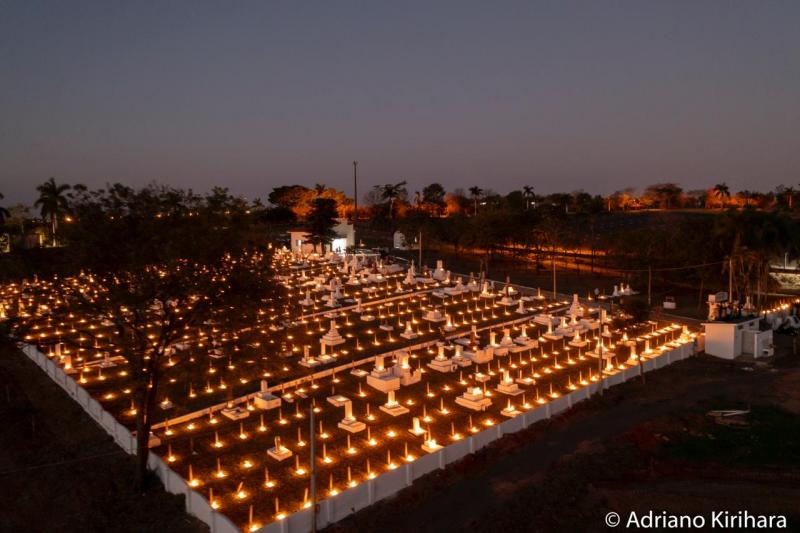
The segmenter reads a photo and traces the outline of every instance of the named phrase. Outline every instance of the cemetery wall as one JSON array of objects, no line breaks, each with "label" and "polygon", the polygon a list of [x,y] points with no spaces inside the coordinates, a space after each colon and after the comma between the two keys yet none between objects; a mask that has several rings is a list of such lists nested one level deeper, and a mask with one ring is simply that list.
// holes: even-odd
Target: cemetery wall
[{"label": "cemetery wall", "polygon": [[[69,396],[73,398],[125,452],[132,455],[136,453],[136,440],[129,430],[121,424],[95,400],[67,373],[33,345],[25,344],[21,347],[24,354],[47,373],[55,383],[62,387]],[[185,496],[187,511],[208,525],[213,533],[238,533],[239,529],[224,515],[213,510],[205,497],[190,488],[180,475],[171,470],[155,453],[149,453],[148,466],[156,473],[168,492]]]},{"label": "cemetery wall", "polygon": [[[381,499],[391,497],[404,488],[411,486],[414,480],[461,459],[467,455],[489,445],[503,435],[517,432],[537,422],[551,417],[586,399],[600,388],[600,383],[592,383],[587,387],[556,399],[521,414],[403,465],[320,502],[317,522],[318,528],[335,522]],[[59,385],[105,430],[126,453],[136,453],[136,442],[130,431],[122,425],[55,363],[34,346],[25,344],[21,350]],[[240,531],[226,516],[213,510],[204,496],[195,491],[156,454],[150,453],[147,465],[159,476],[167,492],[185,496],[187,511],[208,525],[212,533],[234,533]],[[311,511],[306,509],[264,526],[259,531],[263,533],[298,533],[310,531]],[[692,343],[686,343],[645,361],[642,367],[647,372],[686,358],[692,354]],[[631,367],[603,379],[602,387],[608,388],[638,376],[639,368]],[[329,375],[335,371],[354,367],[352,363],[324,371]]]}]

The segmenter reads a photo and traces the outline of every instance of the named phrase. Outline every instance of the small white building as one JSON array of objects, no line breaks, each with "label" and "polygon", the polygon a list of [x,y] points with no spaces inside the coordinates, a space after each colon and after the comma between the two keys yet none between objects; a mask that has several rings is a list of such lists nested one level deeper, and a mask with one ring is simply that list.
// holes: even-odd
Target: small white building
[{"label": "small white building", "polygon": [[405,235],[399,231],[395,231],[393,235],[393,248],[400,250],[407,250],[408,248],[406,241]]},{"label": "small white building", "polygon": [[748,355],[755,358],[773,356],[773,337],[771,328],[762,332],[759,327],[760,317],[754,316],[738,319],[708,322],[703,323],[705,331],[705,352],[714,356],[727,359],[734,359],[743,355]]},{"label": "small white building", "polygon": [[306,254],[312,253],[316,251],[320,252],[332,251],[336,253],[344,253],[346,249],[355,246],[355,237],[353,225],[347,222],[346,219],[338,219],[338,223],[333,229],[336,235],[330,245],[326,246],[326,250],[321,250],[308,241],[309,237],[308,231],[304,229],[293,229],[288,232],[290,240],[292,252],[300,252]]}]

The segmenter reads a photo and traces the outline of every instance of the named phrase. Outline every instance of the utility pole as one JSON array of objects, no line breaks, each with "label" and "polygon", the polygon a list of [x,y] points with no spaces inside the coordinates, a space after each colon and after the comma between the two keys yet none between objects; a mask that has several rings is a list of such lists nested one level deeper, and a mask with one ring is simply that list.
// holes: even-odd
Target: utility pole
[{"label": "utility pole", "polygon": [[648,307],[652,306],[651,301],[651,296],[652,276],[652,269],[651,265],[648,265]]},{"label": "utility pole", "polygon": [[353,160],[353,165],[354,192],[354,206],[353,221],[353,225],[354,247],[358,248],[358,242],[356,236],[356,222],[358,218],[358,199],[357,176],[357,171],[358,161]]},{"label": "utility pole", "polygon": [[729,283],[728,300],[731,304],[733,301],[733,258],[729,256]]},{"label": "utility pole", "polygon": [[599,390],[600,396],[603,396],[604,389],[603,386],[603,350],[604,346],[603,337],[603,326],[605,315],[605,310],[601,308],[600,313],[599,343],[598,356],[599,364],[598,362],[599,370]]},{"label": "utility pole", "polygon": [[309,419],[310,421],[310,436],[309,434],[310,444],[309,448],[310,454],[310,493],[312,513],[311,529],[312,533],[317,533],[317,502],[316,479],[316,470],[315,419],[314,407],[312,402],[309,409],[310,413]]},{"label": "utility pole", "polygon": [[553,280],[553,300],[557,299],[557,290],[556,271],[555,252],[554,250],[552,258]]}]

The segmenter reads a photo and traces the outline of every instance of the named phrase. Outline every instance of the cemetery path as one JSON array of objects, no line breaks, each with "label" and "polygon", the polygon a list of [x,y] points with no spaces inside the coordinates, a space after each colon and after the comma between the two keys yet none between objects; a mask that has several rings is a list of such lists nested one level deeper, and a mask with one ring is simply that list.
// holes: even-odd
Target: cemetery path
[{"label": "cemetery path", "polygon": [[118,531],[145,532],[149,531],[200,532],[209,530],[204,524],[186,515],[182,498],[168,494],[159,488],[140,496],[133,491],[133,462],[95,422],[58,386],[22,353],[7,345],[0,345],[0,482],[0,501],[13,504],[0,506],[0,531],[58,531],[67,532]]},{"label": "cemetery path", "polygon": [[515,488],[534,482],[554,463],[564,456],[578,452],[592,443],[622,434],[649,420],[693,407],[699,403],[719,397],[732,398],[750,398],[760,395],[770,396],[770,386],[781,373],[766,371],[745,371],[730,363],[699,357],[647,374],[645,385],[636,379],[607,391],[603,397],[596,397],[553,419],[536,425],[523,432],[505,437],[488,448],[445,471],[435,472],[392,500],[381,502],[356,514],[333,526],[331,531],[464,531],[474,529],[475,523],[503,507],[504,500],[513,494]]}]

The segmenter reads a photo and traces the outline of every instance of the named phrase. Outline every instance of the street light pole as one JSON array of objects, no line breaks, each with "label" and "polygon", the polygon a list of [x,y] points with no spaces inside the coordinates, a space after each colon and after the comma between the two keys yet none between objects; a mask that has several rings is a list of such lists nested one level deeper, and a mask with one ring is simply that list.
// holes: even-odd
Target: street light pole
[{"label": "street light pole", "polygon": [[353,160],[353,165],[354,192],[354,206],[353,221],[353,225],[354,247],[358,247],[358,242],[356,236],[356,222],[358,218],[358,199],[357,176],[357,171],[358,161]]},{"label": "street light pole", "polygon": [[310,447],[309,445],[310,458],[310,478],[311,518],[311,529],[312,533],[317,533],[317,498],[316,475],[316,458],[315,416],[313,404],[309,408],[310,433],[309,437]]}]

